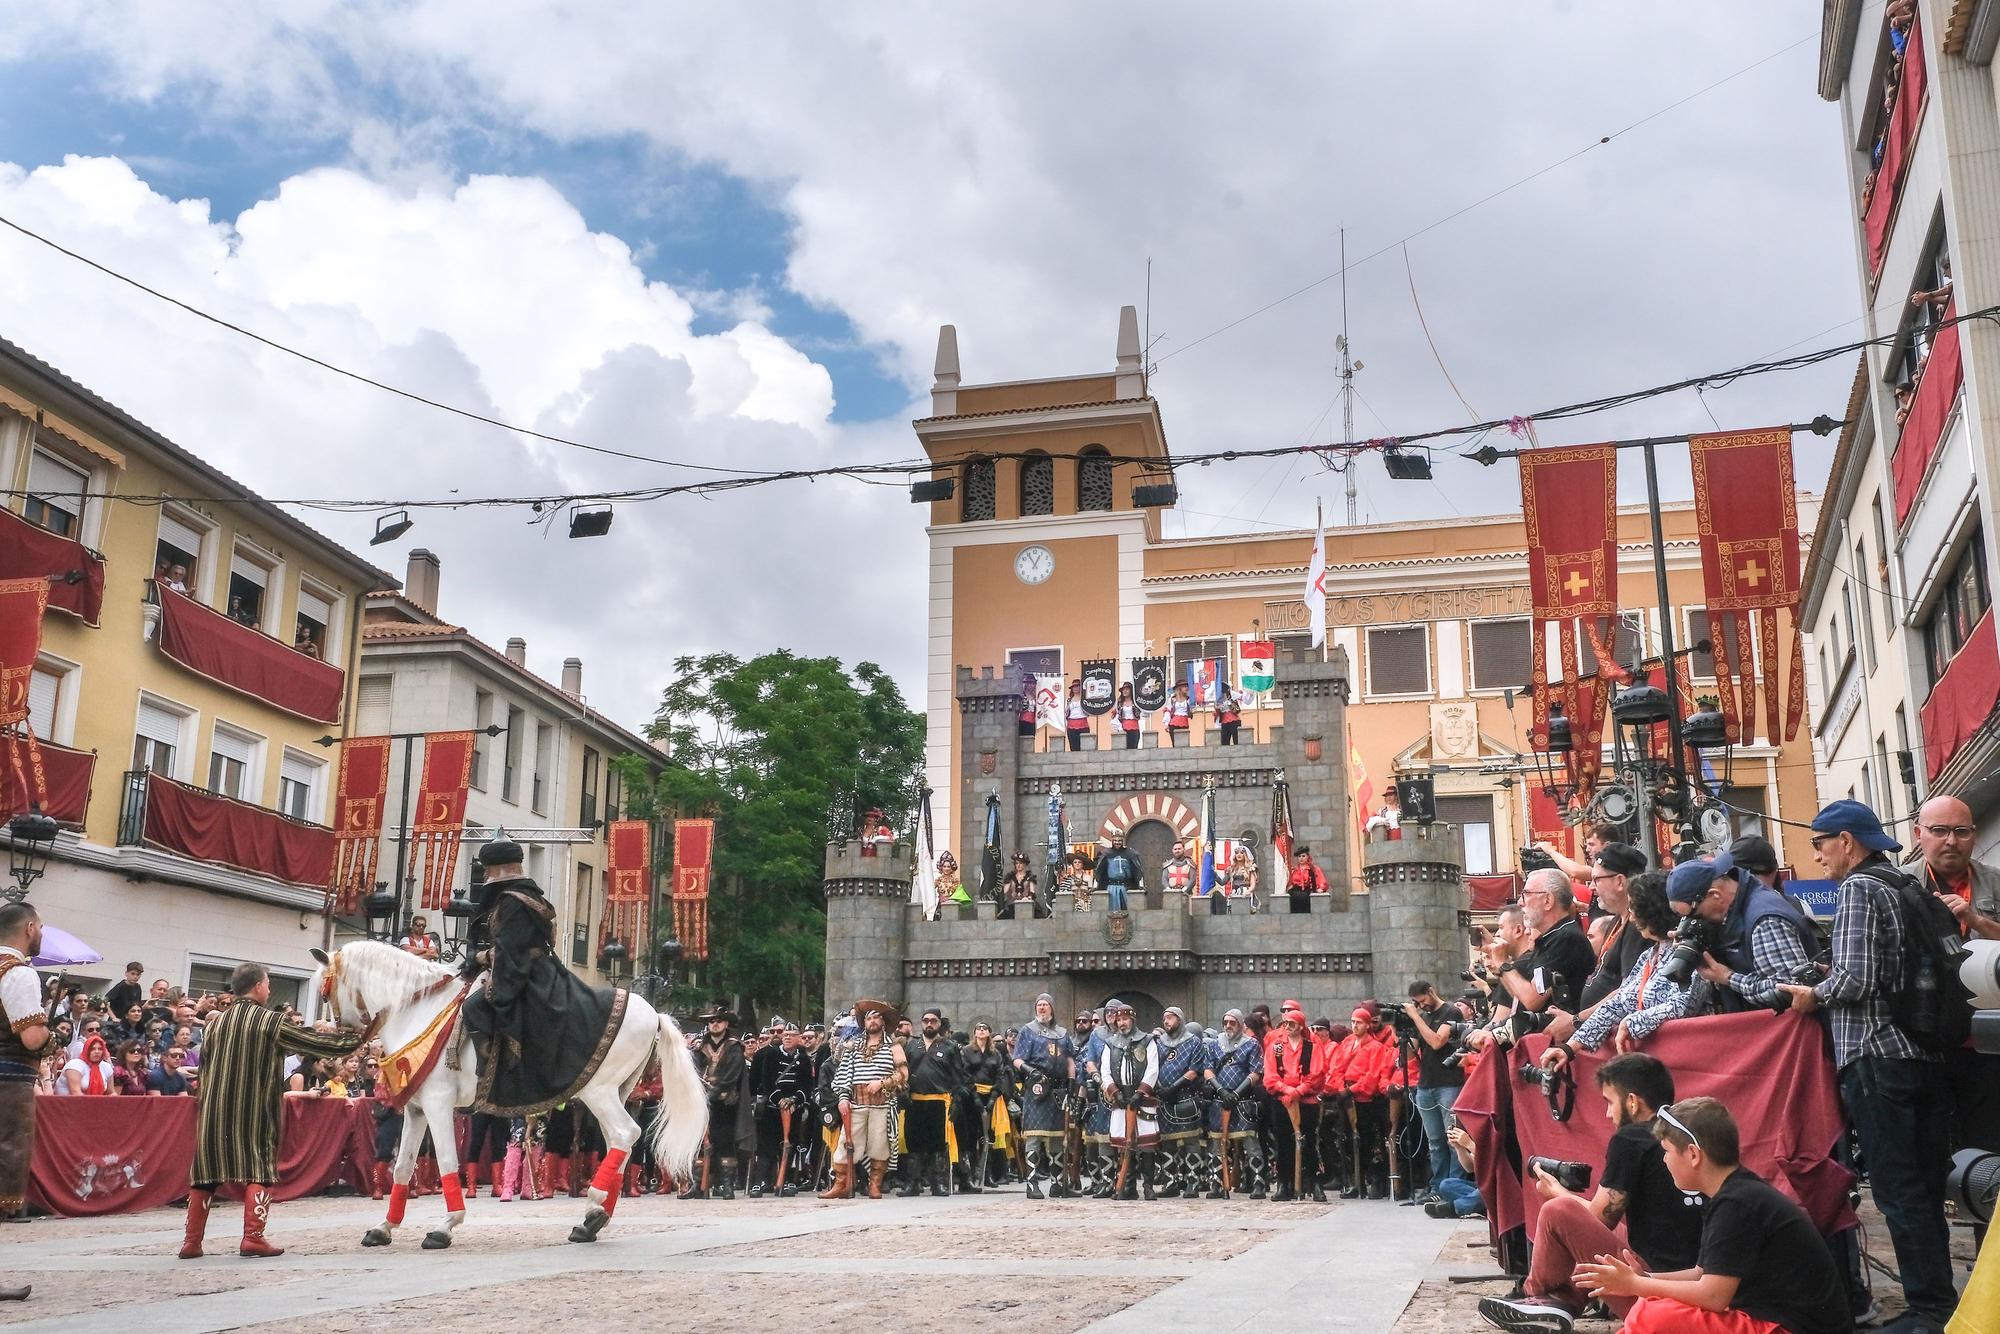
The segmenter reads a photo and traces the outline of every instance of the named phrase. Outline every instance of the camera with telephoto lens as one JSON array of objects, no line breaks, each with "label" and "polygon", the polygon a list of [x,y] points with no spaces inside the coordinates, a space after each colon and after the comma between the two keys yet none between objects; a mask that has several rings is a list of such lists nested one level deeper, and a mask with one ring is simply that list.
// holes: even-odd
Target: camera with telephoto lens
[{"label": "camera with telephoto lens", "polygon": [[1705,955],[1711,953],[1719,942],[1720,934],[1716,925],[1691,912],[1682,918],[1669,938],[1672,943],[1665,959],[1659,967],[1659,975],[1677,987],[1686,987]]},{"label": "camera with telephoto lens", "polygon": [[1402,1005],[1409,1002],[1391,1002],[1380,998],[1372,1002],[1379,1013],[1379,1021],[1391,1025],[1399,1039],[1414,1039],[1417,1035],[1415,1021],[1402,1009]]},{"label": "camera with telephoto lens", "polygon": [[1579,1194],[1588,1191],[1593,1169],[1586,1163],[1562,1160],[1544,1156],[1530,1156],[1524,1165],[1524,1174],[1531,1179],[1538,1169],[1547,1174],[1568,1191]]},{"label": "camera with telephoto lens", "polygon": [[1567,1066],[1551,1070],[1530,1059],[1523,1061],[1519,1071],[1523,1080],[1539,1088],[1545,1097],[1552,1120],[1560,1123],[1568,1120],[1574,1109],[1576,1093],[1576,1084]]},{"label": "camera with telephoto lens", "polygon": [[1524,877],[1534,871],[1544,869],[1554,869],[1556,865],[1551,856],[1539,847],[1529,845],[1519,849],[1518,858],[1520,871]]}]

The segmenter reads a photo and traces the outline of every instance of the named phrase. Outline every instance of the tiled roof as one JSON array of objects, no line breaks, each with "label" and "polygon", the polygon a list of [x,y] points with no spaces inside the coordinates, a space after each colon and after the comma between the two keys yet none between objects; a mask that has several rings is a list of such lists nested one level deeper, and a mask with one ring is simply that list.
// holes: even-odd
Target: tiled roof
[{"label": "tiled roof", "polygon": [[362,638],[372,640],[385,640],[411,638],[447,637],[464,633],[463,627],[440,623],[380,621],[365,624],[362,629]]}]

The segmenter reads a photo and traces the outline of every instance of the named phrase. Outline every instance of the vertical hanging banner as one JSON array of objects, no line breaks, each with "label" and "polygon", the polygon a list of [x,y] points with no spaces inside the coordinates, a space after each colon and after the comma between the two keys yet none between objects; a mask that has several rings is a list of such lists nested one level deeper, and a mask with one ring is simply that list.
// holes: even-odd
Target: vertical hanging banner
[{"label": "vertical hanging banner", "polygon": [[674,822],[674,856],[673,909],[676,934],[683,946],[684,957],[692,961],[708,959],[708,904],[714,844],[714,820],[706,818],[679,819]]},{"label": "vertical hanging banner", "polygon": [[41,811],[47,799],[47,782],[30,717],[30,685],[38,654],[50,585],[48,577],[39,575],[0,582],[0,727],[7,728],[5,764],[15,789],[25,794],[30,810]]},{"label": "vertical hanging banner", "polygon": [[[1802,719],[1805,697],[1800,600],[1799,533],[1790,431],[1774,428],[1691,437],[1690,444],[1696,513],[1718,686],[1731,744],[1742,744],[1755,735],[1758,691],[1755,661],[1761,652],[1767,738],[1775,743],[1792,739]],[[1791,623],[1789,674],[1780,675],[1778,612],[1789,612]],[[1731,662],[1732,640],[1740,662]]]},{"label": "vertical hanging banner", "polygon": [[1221,690],[1226,671],[1226,659],[1217,657],[1191,660],[1187,664],[1187,682],[1191,704],[1197,707],[1215,708],[1220,702]]},{"label": "vertical hanging banner", "polygon": [[651,955],[650,941],[645,939],[653,876],[650,821],[622,820],[609,824],[606,835],[607,857],[607,886],[606,939],[616,939],[624,943],[634,961]]},{"label": "vertical hanging banner", "polygon": [[1081,666],[1081,678],[1083,686],[1083,703],[1087,713],[1096,716],[1104,715],[1112,709],[1116,697],[1115,660],[1085,660]]},{"label": "vertical hanging banner", "polygon": [[1036,674],[1029,678],[1032,682],[1039,726],[1053,729],[1060,733],[1066,729],[1066,693],[1064,676],[1058,672]]},{"label": "vertical hanging banner", "polygon": [[1370,816],[1375,790],[1356,745],[1351,738],[1348,743],[1351,789],[1354,798],[1357,829],[1365,840],[1367,822]]},{"label": "vertical hanging banner", "polygon": [[1571,769],[1581,795],[1591,790],[1601,759],[1602,730],[1609,693],[1602,676],[1578,679],[1578,631],[1588,635],[1601,671],[1615,676],[1622,673],[1610,649],[1612,618],[1617,614],[1616,448],[1609,444],[1570,448],[1532,449],[1519,454],[1531,589],[1532,745],[1546,751],[1551,698],[1546,626],[1556,625],[1560,641],[1561,701],[1572,730]]},{"label": "vertical hanging banner", "polygon": [[1270,639],[1245,638],[1239,640],[1239,684],[1245,690],[1262,695],[1271,691],[1275,683],[1275,644]]},{"label": "vertical hanging banner", "polygon": [[372,889],[377,872],[387,789],[391,738],[385,736],[349,737],[342,741],[335,801],[333,870],[329,886],[328,911],[349,916],[358,910],[361,897]]},{"label": "vertical hanging banner", "polygon": [[1271,839],[1275,859],[1271,883],[1275,894],[1276,887],[1287,884],[1295,839],[1288,785],[1281,771],[1274,781],[1272,796]]},{"label": "vertical hanging banner", "polygon": [[1165,707],[1168,693],[1167,672],[1168,665],[1165,657],[1133,658],[1130,663],[1134,690],[1134,701],[1139,709],[1149,712],[1156,712]]},{"label": "vertical hanging banner", "polygon": [[926,785],[920,792],[913,845],[915,849],[913,881],[913,901],[920,906],[925,921],[933,920],[937,914],[939,896],[931,803],[932,790]]},{"label": "vertical hanging banner", "polygon": [[426,911],[440,911],[448,901],[462,835],[474,746],[474,732],[425,733],[417,813],[410,831],[413,845],[412,868],[422,857],[424,868],[420,884],[420,903]]}]

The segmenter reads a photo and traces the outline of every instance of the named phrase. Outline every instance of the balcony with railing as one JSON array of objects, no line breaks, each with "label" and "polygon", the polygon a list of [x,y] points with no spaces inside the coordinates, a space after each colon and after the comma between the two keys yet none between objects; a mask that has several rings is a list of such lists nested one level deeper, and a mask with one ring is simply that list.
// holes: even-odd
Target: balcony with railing
[{"label": "balcony with railing", "polygon": [[4,737],[4,744],[15,747],[20,764],[0,763],[0,820],[38,808],[41,813],[68,827],[80,829],[86,818],[91,794],[96,754],[37,739],[31,751],[25,736]]},{"label": "balcony with railing", "polygon": [[1931,464],[1940,447],[1965,381],[1959,327],[1955,320],[1955,303],[1945,304],[1941,324],[1911,388],[1909,403],[1891,457],[1896,518],[1899,529],[1906,526]]},{"label": "balcony with railing", "polygon": [[147,603],[157,614],[152,636],[161,653],[194,674],[308,720],[323,723],[338,722],[345,691],[343,670],[153,581],[148,581]]},{"label": "balcony with railing", "polygon": [[277,811],[198,789],[146,769],[125,772],[117,840],[122,847],[147,847],[307,888],[325,888],[331,876],[334,835],[329,827],[292,818]]},{"label": "balcony with railing", "polygon": [[1894,100],[1871,149],[1872,165],[1864,185],[1862,202],[1870,278],[1878,280],[1909,167],[1919,125],[1926,104],[1927,74],[1920,24],[1913,20],[1907,32],[1907,40],[1892,61],[1890,75],[1895,81]]},{"label": "balcony with railing", "polygon": [[105,585],[105,557],[80,542],[42,528],[9,509],[0,506],[0,580],[45,576],[50,582],[48,608],[72,614],[94,628],[99,622]]}]

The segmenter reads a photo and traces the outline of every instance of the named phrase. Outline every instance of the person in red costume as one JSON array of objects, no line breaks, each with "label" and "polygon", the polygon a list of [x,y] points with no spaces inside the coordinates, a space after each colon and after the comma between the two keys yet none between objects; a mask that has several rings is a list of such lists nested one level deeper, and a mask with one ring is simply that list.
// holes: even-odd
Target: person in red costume
[{"label": "person in red costume", "polygon": [[1408,1082],[1407,1071],[1398,1068],[1397,1045],[1392,1031],[1378,1024],[1374,1011],[1362,1006],[1351,1014],[1352,1031],[1334,1058],[1334,1064],[1341,1070],[1342,1090],[1351,1100],[1364,1180],[1350,1181],[1340,1194],[1346,1199],[1387,1197],[1387,1142],[1389,1126],[1389,1098],[1400,1095]]},{"label": "person in red costume", "polygon": [[1326,1040],[1308,1031],[1305,1013],[1297,1000],[1286,1000],[1281,1007],[1281,1022],[1265,1040],[1264,1086],[1275,1112],[1271,1135],[1276,1156],[1274,1201],[1289,1201],[1307,1193],[1315,1202],[1326,1202],[1320,1182],[1317,1146],[1320,1108],[1331,1052]]}]

